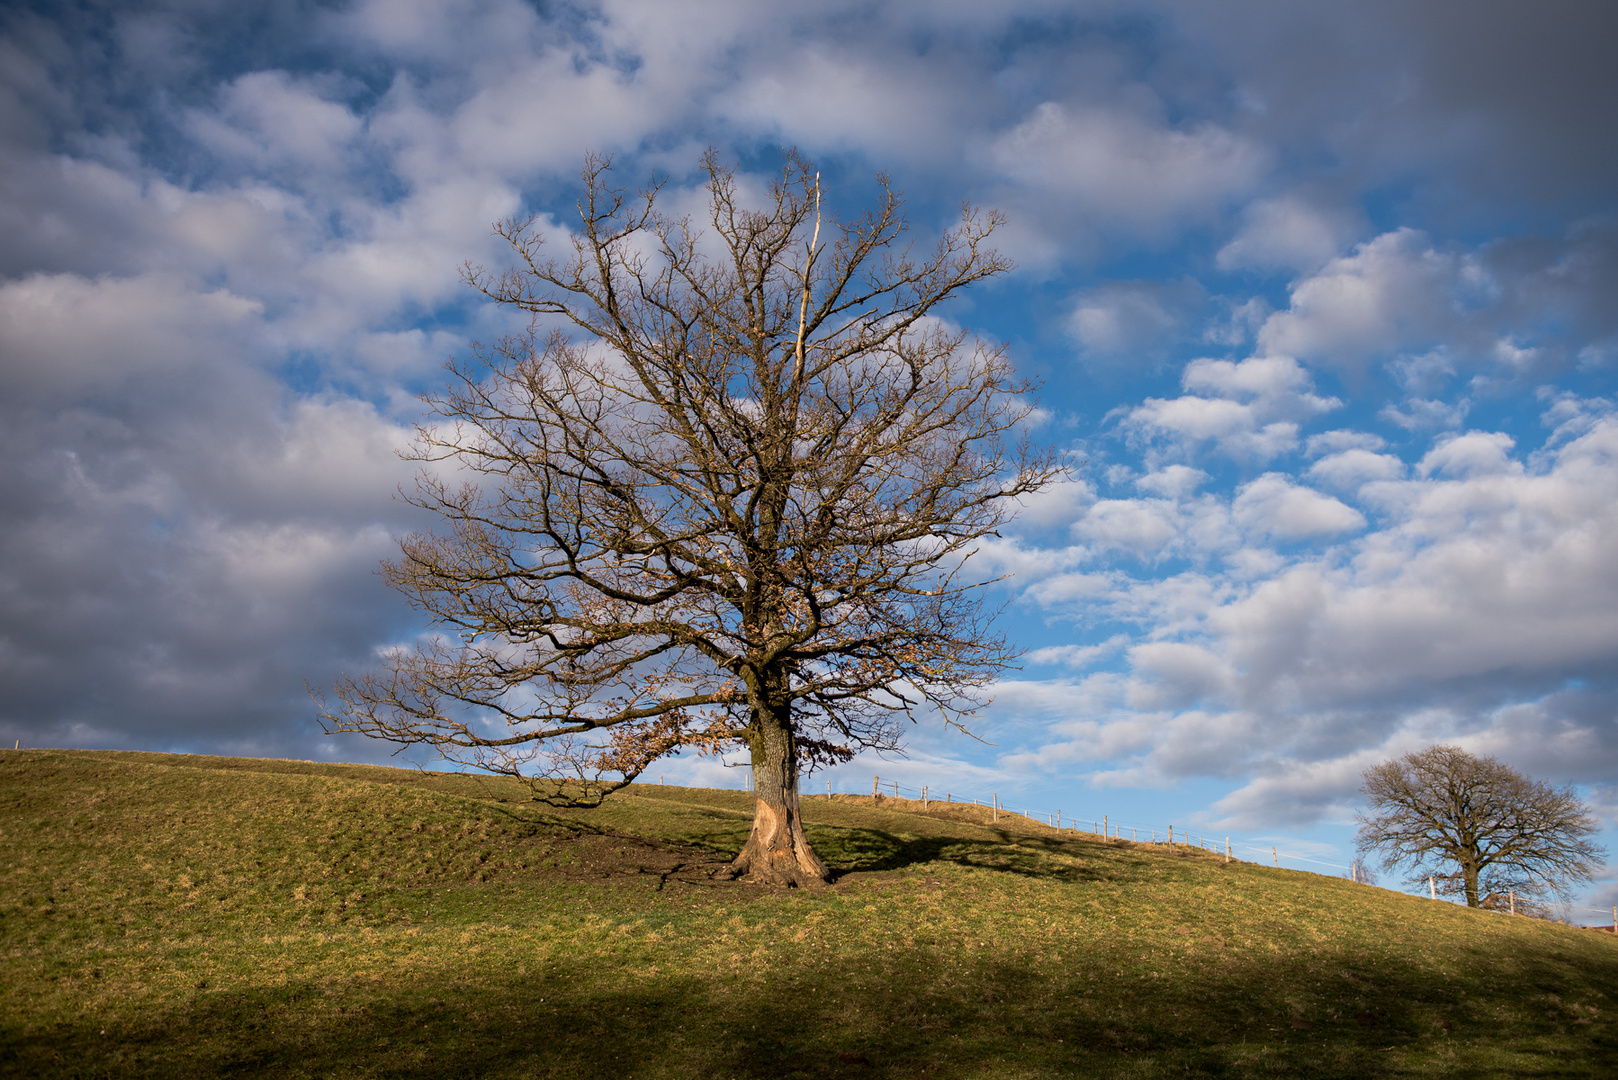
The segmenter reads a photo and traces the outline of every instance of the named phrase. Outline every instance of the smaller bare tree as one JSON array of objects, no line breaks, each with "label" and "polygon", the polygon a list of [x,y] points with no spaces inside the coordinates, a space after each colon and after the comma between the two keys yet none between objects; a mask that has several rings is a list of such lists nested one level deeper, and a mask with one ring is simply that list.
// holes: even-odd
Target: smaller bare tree
[{"label": "smaller bare tree", "polygon": [[1410,872],[1409,882],[1425,882],[1430,875],[1447,895],[1463,895],[1469,907],[1481,907],[1488,895],[1565,896],[1574,883],[1588,881],[1603,864],[1605,851],[1588,838],[1598,830],[1596,821],[1571,787],[1555,788],[1525,776],[1493,758],[1474,756],[1455,746],[1435,746],[1368,769],[1361,790],[1370,803],[1370,814],[1359,814],[1358,851],[1377,855],[1385,868]]}]

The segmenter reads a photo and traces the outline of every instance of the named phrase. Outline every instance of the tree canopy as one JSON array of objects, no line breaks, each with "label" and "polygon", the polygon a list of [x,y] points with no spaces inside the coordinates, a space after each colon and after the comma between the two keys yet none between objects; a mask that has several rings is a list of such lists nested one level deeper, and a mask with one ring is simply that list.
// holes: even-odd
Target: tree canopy
[{"label": "tree canopy", "polygon": [[448,461],[472,480],[456,483],[425,471],[411,500],[441,516],[447,532],[409,536],[382,573],[437,625],[437,635],[388,657],[386,671],[341,681],[328,727],[432,747],[450,759],[530,779],[543,798],[591,801],[631,781],[658,757],[685,749],[750,751],[756,792],[754,832],[732,871],[766,881],[806,885],[829,875],[804,838],[796,807],[799,771],[898,743],[900,721],[927,713],[958,724],[1013,655],[990,628],[982,575],[969,560],[1024,496],[1063,474],[1061,463],[1017,434],[1032,407],[1001,348],[949,324],[934,309],[966,287],[1003,273],[1010,265],[985,244],[1000,218],[966,207],[958,224],[917,255],[899,197],[883,180],[877,205],[849,222],[823,213],[819,174],[793,153],[759,205],[748,205],[731,171],[710,154],[706,160],[707,219],[666,215],[662,183],[633,193],[614,185],[610,160],[588,160],[578,223],[553,256],[535,218],[498,224],[515,260],[502,272],[467,266],[466,280],[498,304],[529,315],[528,331],[451,364],[449,388],[427,400],[439,421],[421,426],[416,452],[425,462]]},{"label": "tree canopy", "polygon": [[1555,788],[1515,771],[1492,757],[1476,757],[1455,746],[1440,745],[1374,766],[1365,773],[1362,791],[1369,803],[1369,813],[1359,815],[1358,845],[1361,852],[1379,854],[1383,865],[1411,873],[1410,881],[1424,881],[1431,875],[1441,892],[1463,896],[1468,906],[1479,907],[1488,895],[1512,892],[1526,896],[1564,895],[1573,884],[1589,880],[1602,864],[1606,852],[1588,838],[1597,831],[1597,823],[1571,787]]}]

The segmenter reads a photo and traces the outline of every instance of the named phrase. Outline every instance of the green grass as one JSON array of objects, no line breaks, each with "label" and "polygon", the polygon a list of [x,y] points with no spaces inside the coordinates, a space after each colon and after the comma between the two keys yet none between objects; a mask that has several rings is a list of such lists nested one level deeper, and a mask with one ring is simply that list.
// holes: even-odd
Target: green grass
[{"label": "green grass", "polygon": [[1236,862],[1191,849],[1104,841],[965,806],[925,815],[912,802],[808,799],[812,840],[831,866],[853,871],[825,892],[784,892],[710,880],[747,835],[749,797],[737,791],[634,787],[595,812],[558,812],[523,801],[521,788],[492,779],[355,766],[108,752],[0,752],[0,1073],[10,1076],[306,1076],[635,1078],[640,1077],[1596,1077],[1618,1075],[1618,942],[1608,935],[1433,903],[1335,879]]}]

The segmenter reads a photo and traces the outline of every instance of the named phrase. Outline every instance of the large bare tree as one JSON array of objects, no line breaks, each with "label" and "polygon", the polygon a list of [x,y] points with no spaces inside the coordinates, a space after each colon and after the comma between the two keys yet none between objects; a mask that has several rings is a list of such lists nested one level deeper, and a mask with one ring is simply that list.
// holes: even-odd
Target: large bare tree
[{"label": "large bare tree", "polygon": [[1557,789],[1525,776],[1493,758],[1473,756],[1458,747],[1440,745],[1374,766],[1365,773],[1362,791],[1369,801],[1370,813],[1359,815],[1358,845],[1361,852],[1380,854],[1384,866],[1412,871],[1411,882],[1434,876],[1447,894],[1464,896],[1468,906],[1479,907],[1490,893],[1516,892],[1525,896],[1564,895],[1572,884],[1590,879],[1602,864],[1605,852],[1588,838],[1597,831],[1597,823],[1571,787]]},{"label": "large bare tree", "polygon": [[425,471],[412,500],[442,516],[448,532],[407,537],[383,574],[440,628],[431,642],[390,657],[385,672],[340,682],[327,725],[402,743],[426,743],[450,759],[529,779],[542,798],[593,801],[636,778],[655,758],[682,750],[750,750],[756,797],[753,830],[730,873],[777,884],[818,884],[830,875],[805,838],[797,803],[800,773],[867,748],[894,748],[902,719],[932,712],[955,724],[981,704],[980,691],[1013,657],[989,628],[983,581],[969,558],[1025,496],[1063,473],[1058,459],[1032,449],[1016,430],[1032,409],[1003,352],[940,319],[935,309],[954,294],[1009,267],[985,242],[999,217],[971,211],[919,255],[911,249],[900,199],[883,180],[875,208],[848,222],[823,214],[818,174],[795,154],[759,202],[747,205],[730,170],[708,155],[706,220],[665,215],[660,184],[632,193],[615,185],[608,160],[587,161],[579,224],[552,256],[533,218],[496,226],[516,257],[501,273],[467,266],[466,280],[497,303],[530,314],[529,331],[452,365],[449,389],[428,399],[441,421],[420,428],[417,452],[424,461],[447,460],[473,480],[454,484]]}]

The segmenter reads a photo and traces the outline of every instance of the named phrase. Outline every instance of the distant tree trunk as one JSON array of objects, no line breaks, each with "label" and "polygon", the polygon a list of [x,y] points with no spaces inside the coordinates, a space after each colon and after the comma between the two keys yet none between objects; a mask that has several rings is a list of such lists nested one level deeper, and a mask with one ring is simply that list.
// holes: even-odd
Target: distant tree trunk
[{"label": "distant tree trunk", "polygon": [[812,849],[803,830],[798,791],[798,756],[788,705],[755,707],[749,734],[755,793],[754,821],[747,843],[727,871],[729,877],[782,886],[817,887],[830,881],[830,872]]},{"label": "distant tree trunk", "polygon": [[1474,908],[1481,906],[1482,900],[1480,893],[1480,868],[1476,856],[1464,856],[1460,859],[1463,874],[1465,899],[1468,906]]}]

